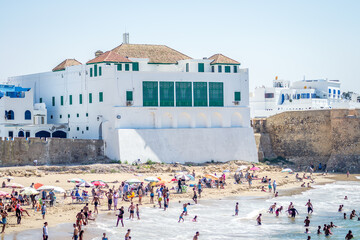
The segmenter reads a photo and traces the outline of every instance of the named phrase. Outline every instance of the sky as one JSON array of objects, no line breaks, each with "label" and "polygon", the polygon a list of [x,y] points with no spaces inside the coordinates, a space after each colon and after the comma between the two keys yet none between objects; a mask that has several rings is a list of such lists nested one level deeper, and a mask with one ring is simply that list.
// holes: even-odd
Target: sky
[{"label": "sky", "polygon": [[305,79],[339,79],[342,83],[342,90],[360,92],[360,1],[356,0],[234,0],[205,0],[158,1],[86,0],[42,0],[0,0],[0,82],[7,79],[7,77],[49,71],[66,58],[74,58],[83,63],[93,58],[96,50],[108,51],[122,43],[122,34],[126,31],[130,33],[130,43],[163,44],[173,48],[193,58],[209,57],[217,52],[240,61],[243,68],[249,68],[250,78],[250,90],[257,86],[271,86],[275,76],[286,80],[295,81]]}]

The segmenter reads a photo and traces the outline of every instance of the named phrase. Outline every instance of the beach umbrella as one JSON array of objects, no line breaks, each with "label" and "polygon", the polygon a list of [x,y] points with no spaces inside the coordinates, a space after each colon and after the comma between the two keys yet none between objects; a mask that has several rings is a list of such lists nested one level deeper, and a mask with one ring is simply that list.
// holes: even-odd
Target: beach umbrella
[{"label": "beach umbrella", "polygon": [[44,185],[46,186],[42,186],[37,189],[39,191],[43,190],[44,191],[49,191],[53,190],[56,193],[63,193],[66,191],[63,188],[54,186]]},{"label": "beach umbrella", "polygon": [[131,184],[141,183],[141,181],[137,179],[130,179],[125,181],[128,183]]},{"label": "beach umbrella", "polygon": [[36,195],[40,193],[35,189],[30,187],[26,187],[22,189],[19,191],[23,194],[28,195]]},{"label": "beach umbrella", "polygon": [[4,179],[11,180],[15,179],[14,178],[10,176],[6,176],[4,177],[2,178]]},{"label": "beach umbrella", "polygon": [[253,166],[255,167],[250,168],[251,171],[255,171],[260,170],[260,168]]},{"label": "beach umbrella", "polygon": [[91,183],[95,186],[105,187],[108,185],[102,181],[92,181]]},{"label": "beach umbrella", "polygon": [[161,186],[159,185],[165,186],[165,181],[159,181],[161,182],[157,182],[156,185],[157,186]]},{"label": "beach umbrella", "polygon": [[87,188],[94,187],[94,184],[84,181],[85,182],[81,182],[77,184],[76,183],[76,187],[83,187]]},{"label": "beach umbrella", "polygon": [[185,179],[185,181],[189,181],[190,179],[190,177],[189,176],[184,174],[179,174],[181,175],[177,175],[176,178],[179,179]]},{"label": "beach umbrella", "polygon": [[102,182],[106,184],[108,182],[101,180],[94,180],[92,181],[91,182],[91,183],[99,181],[100,182]]},{"label": "beach umbrella", "polygon": [[24,188],[24,186],[20,184],[16,183],[8,183],[10,184],[6,185],[6,187],[11,188]]},{"label": "beach umbrella", "polygon": [[289,168],[285,168],[287,169],[284,169],[280,172],[286,172],[290,173],[294,171],[293,170]]},{"label": "beach umbrella", "polygon": [[44,185],[40,183],[36,183],[35,185],[34,183],[34,188],[37,189],[38,189],[38,188],[43,186]]},{"label": "beach umbrella", "polygon": [[209,178],[213,180],[218,180],[219,178],[213,174],[206,174],[205,177],[208,178]]},{"label": "beach umbrella", "polygon": [[69,182],[76,183],[78,183],[85,182],[85,180],[78,178],[74,178],[66,180]]},{"label": "beach umbrella", "polygon": [[0,191],[0,196],[1,198],[6,197],[10,197],[10,194],[6,192],[2,191]]},{"label": "beach umbrella", "polygon": [[145,181],[152,182],[159,182],[159,179],[155,177],[148,177],[144,179]]}]

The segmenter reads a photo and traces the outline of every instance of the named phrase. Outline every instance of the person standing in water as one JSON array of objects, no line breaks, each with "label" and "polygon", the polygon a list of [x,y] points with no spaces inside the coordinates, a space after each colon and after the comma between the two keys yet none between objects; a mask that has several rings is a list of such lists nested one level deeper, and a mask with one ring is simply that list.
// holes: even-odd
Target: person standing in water
[{"label": "person standing in water", "polygon": [[277,185],[275,179],[273,182],[273,189],[274,193],[276,193],[276,189]]},{"label": "person standing in water", "polygon": [[43,228],[43,240],[48,240],[48,226],[47,228],[48,224],[49,223],[45,222]]},{"label": "person standing in water", "polygon": [[305,206],[309,207],[308,208],[307,212],[308,210],[308,214],[310,214],[310,212],[313,213],[313,206],[310,200],[310,198]]},{"label": "person standing in water", "polygon": [[139,204],[136,204],[136,212],[138,220],[140,220],[140,213],[139,208]]},{"label": "person standing in water", "polygon": [[132,202],[131,203],[128,209],[128,213],[129,211],[130,213],[129,219],[134,219],[134,213],[135,207]]},{"label": "person standing in water", "polygon": [[129,229],[128,228],[126,235],[125,236],[125,240],[130,240],[131,239],[130,234],[131,230]]},{"label": "person standing in water", "polygon": [[305,227],[309,227],[310,221],[308,215],[304,221],[304,223],[305,225],[304,224]]},{"label": "person standing in water", "polygon": [[193,238],[193,240],[198,240],[200,238],[198,238],[200,234],[198,233],[200,232],[196,232],[196,233]]},{"label": "person standing in water", "polygon": [[182,220],[184,223],[184,219],[183,216],[185,215],[185,211],[183,211],[179,217],[179,221],[177,222],[180,222]]},{"label": "person standing in water", "polygon": [[256,220],[258,225],[262,225],[261,218],[262,214],[259,214]]},{"label": "person standing in water", "polygon": [[119,209],[117,210],[119,210],[119,214],[115,216],[117,216],[118,217],[116,226],[117,228],[120,220],[122,224],[122,227],[124,227],[123,219],[124,213],[124,208],[123,206]]},{"label": "person standing in water", "polygon": [[239,204],[237,201],[235,208],[235,216],[238,216],[239,208]]},{"label": "person standing in water", "polygon": [[349,231],[345,238],[347,240],[353,239],[354,237],[351,230],[349,230]]}]

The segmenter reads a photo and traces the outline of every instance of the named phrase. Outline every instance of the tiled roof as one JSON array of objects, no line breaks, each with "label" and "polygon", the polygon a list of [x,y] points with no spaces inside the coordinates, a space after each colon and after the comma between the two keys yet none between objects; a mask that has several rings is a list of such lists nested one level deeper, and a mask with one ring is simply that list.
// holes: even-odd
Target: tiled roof
[{"label": "tiled roof", "polygon": [[131,62],[129,59],[116,53],[113,51],[107,51],[99,56],[87,62],[87,64],[95,63],[106,62]]},{"label": "tiled roof", "polygon": [[75,59],[67,59],[65,60],[58,65],[53,69],[51,70],[54,71],[58,71],[65,70],[66,67],[77,65],[82,65],[82,63],[81,63]]},{"label": "tiled roof", "polygon": [[240,63],[232,59],[221,54],[215,54],[210,57],[209,58],[209,59],[213,59],[214,60],[210,63],[213,64],[233,64],[240,65]]},{"label": "tiled roof", "polygon": [[190,57],[164,45],[137,44],[121,44],[121,45],[111,50],[122,56],[125,56],[131,58],[149,58],[149,63],[162,63],[171,64],[176,63],[181,60],[190,59]]}]

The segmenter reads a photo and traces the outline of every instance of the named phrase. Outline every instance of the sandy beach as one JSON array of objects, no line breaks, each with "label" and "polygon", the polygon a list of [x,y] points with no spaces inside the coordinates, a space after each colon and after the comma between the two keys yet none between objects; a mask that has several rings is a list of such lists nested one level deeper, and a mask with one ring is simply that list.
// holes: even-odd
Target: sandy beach
[{"label": "sandy beach", "polygon": [[[147,177],[153,176],[158,177],[168,182],[172,179],[177,171],[186,171],[190,173],[195,169],[196,177],[195,181],[209,173],[215,173],[220,174],[225,170],[231,171],[226,173],[226,184],[225,189],[205,188],[201,199],[219,199],[232,196],[263,196],[267,198],[275,196],[271,192],[261,192],[261,185],[267,189],[267,184],[263,183],[259,180],[254,180],[250,189],[248,183],[236,184],[233,177],[235,172],[239,166],[244,165],[251,167],[251,164],[237,161],[220,164],[209,164],[201,166],[176,166],[165,164],[161,164],[134,166],[115,164],[103,164],[72,166],[41,166],[37,167],[31,166],[2,168],[0,171],[0,177],[11,176],[15,178],[11,182],[19,183],[27,187],[34,183],[41,183],[47,185],[52,185],[61,187],[67,190],[73,189],[76,184],[66,181],[72,178],[81,178],[87,181],[98,180],[102,180],[108,182],[109,186],[118,188],[121,182],[131,178],[136,178],[142,181]],[[308,189],[299,187],[303,183],[295,179],[295,174],[282,173],[281,168],[262,164],[256,164],[261,170],[254,173],[259,178],[266,176],[277,182],[279,195],[292,195]],[[63,194],[57,194],[57,203],[54,207],[48,208],[45,221],[49,222],[49,226],[54,226],[61,223],[70,223],[75,222],[75,216],[85,204],[72,204],[71,196],[64,199]],[[20,225],[16,224],[16,220],[15,213],[9,213],[8,222],[6,233],[9,233],[42,227],[44,222],[40,213],[35,211],[29,206],[24,206],[31,216],[24,215]],[[332,174],[324,175],[320,173],[313,173],[312,176],[316,184],[323,184],[332,182],[336,180],[355,180],[355,177],[351,176],[347,179],[346,175]],[[171,190],[170,201],[170,207],[172,202],[182,200],[191,200],[192,196],[191,190],[186,193],[180,194],[176,194],[174,190]],[[107,207],[106,200],[102,200],[99,210],[99,214],[108,212]],[[149,201],[149,196],[143,197],[143,206],[150,206]],[[125,202],[119,201],[118,206],[128,206],[130,202]],[[2,188],[2,190],[11,193],[12,189],[8,188]],[[167,183],[169,189],[177,183]],[[138,203],[138,197],[133,202]],[[89,207],[93,211],[93,204]],[[186,183],[195,183],[193,180]],[[311,181],[305,180],[306,184]],[[301,177],[304,173],[299,173]]]}]

